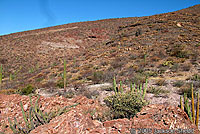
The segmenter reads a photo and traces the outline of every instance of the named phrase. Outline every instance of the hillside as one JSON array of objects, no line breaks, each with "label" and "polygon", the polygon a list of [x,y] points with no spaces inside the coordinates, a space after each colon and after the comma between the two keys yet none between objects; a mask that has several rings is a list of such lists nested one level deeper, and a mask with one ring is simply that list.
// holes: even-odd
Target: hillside
[{"label": "hillside", "polygon": [[[90,82],[99,83],[106,81],[112,81],[113,75],[116,75],[117,78],[124,81],[128,80],[132,81],[133,77],[139,72],[146,73],[158,77],[172,78],[177,79],[186,80],[194,74],[199,73],[199,50],[200,19],[199,21],[200,6],[198,5],[193,7],[175,12],[145,17],[129,18],[101,20],[92,22],[85,22],[69,24],[41,29],[2,36],[0,36],[0,47],[1,53],[0,62],[3,66],[4,75],[3,84],[3,89],[12,88],[16,88],[30,84],[37,85],[38,88],[51,84],[51,86],[55,86],[57,80],[58,80],[63,69],[63,59],[67,59],[68,83],[70,84]],[[11,73],[14,80],[11,82],[7,81]],[[94,78],[95,73],[100,74],[99,78]],[[161,66],[167,62],[171,65]],[[143,61],[146,54],[145,63]]]},{"label": "hillside", "polygon": [[[190,84],[193,83],[195,92],[199,92],[200,84],[200,5],[196,5],[192,7],[174,12],[167,13],[150,16],[112,19],[74,23],[23,32],[0,36],[0,63],[3,67],[3,78],[0,93],[7,94],[17,93],[21,89],[30,85],[39,92],[42,90],[52,90],[48,92],[60,91],[59,95],[67,96],[74,95],[84,95],[91,99],[96,95],[92,95],[94,89],[88,93],[84,90],[80,90],[90,85],[97,84],[112,83],[115,75],[118,84],[121,80],[126,90],[130,83],[134,83],[138,85],[145,82],[148,77],[148,84],[149,91],[147,91],[147,99],[151,100],[151,109],[154,105],[162,103],[161,108],[165,102],[177,106],[179,103],[179,97],[185,92],[189,92]],[[63,94],[62,82],[63,71],[64,69],[63,62],[65,59],[67,63],[67,90]],[[10,97],[2,95],[0,99],[2,101],[4,100],[4,109],[7,103],[15,98],[18,95],[11,95],[9,100],[2,99]],[[100,97],[105,97],[108,91],[99,91],[99,94],[104,94]],[[186,124],[188,124],[188,117],[183,114],[180,116],[184,117]],[[93,103],[88,103],[93,100],[86,100],[89,106],[93,107]],[[180,115],[180,111],[176,111],[174,107],[168,106]],[[84,111],[83,104],[77,110]],[[75,103],[74,98],[73,100],[67,100],[71,103]],[[100,124],[97,128],[104,130]],[[71,90],[78,93],[71,94]],[[42,98],[44,103],[47,98]],[[20,101],[16,100],[16,105]],[[137,126],[142,126],[139,122]],[[63,100],[59,103],[64,104]],[[155,96],[151,95],[156,92]],[[90,129],[93,127],[88,125]],[[57,101],[52,97],[51,99]],[[127,122],[130,123],[129,119]]]}]

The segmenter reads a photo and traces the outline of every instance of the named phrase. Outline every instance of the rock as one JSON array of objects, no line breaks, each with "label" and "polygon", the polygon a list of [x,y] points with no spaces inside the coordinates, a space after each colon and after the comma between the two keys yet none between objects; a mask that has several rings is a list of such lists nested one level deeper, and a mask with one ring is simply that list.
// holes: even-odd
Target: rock
[{"label": "rock", "polygon": [[178,28],[179,27],[182,27],[181,23],[177,23]]},{"label": "rock", "polygon": [[113,85],[110,83],[102,83],[104,84],[100,84],[90,85],[86,87],[86,88],[90,90],[104,90],[112,88]]}]

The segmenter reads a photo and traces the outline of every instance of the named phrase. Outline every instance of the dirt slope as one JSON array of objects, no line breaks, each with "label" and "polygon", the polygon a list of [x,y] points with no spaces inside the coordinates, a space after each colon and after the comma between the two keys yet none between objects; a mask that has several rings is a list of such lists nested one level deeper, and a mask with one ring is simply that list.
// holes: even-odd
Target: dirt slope
[{"label": "dirt slope", "polygon": [[[28,84],[32,84],[38,87],[46,87],[47,85],[56,86],[57,81],[61,78],[60,74],[62,73],[63,67],[63,58],[67,59],[68,83],[70,84],[90,82],[96,83],[100,83],[104,81],[112,81],[113,74],[117,76],[117,79],[125,81],[126,80],[133,81],[133,77],[139,73],[142,73],[149,77],[153,76],[158,77],[164,77],[169,78],[178,76],[180,80],[185,80],[194,74],[199,73],[200,69],[199,63],[200,39],[200,5],[174,12],[145,17],[140,17],[116,19],[111,19],[88,22],[75,23],[52,27],[0,36],[0,64],[3,64],[3,88],[17,88]],[[12,83],[9,80],[10,73],[13,79]]]}]

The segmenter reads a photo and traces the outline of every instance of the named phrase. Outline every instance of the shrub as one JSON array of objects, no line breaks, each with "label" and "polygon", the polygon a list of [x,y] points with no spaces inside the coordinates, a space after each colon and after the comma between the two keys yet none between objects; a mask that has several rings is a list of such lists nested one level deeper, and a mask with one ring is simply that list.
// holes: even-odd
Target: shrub
[{"label": "shrub", "polygon": [[114,95],[108,97],[104,99],[104,101],[109,108],[110,108],[111,112],[111,118],[115,119],[122,118],[130,118],[136,115],[136,113],[140,111],[143,106],[147,105],[147,101],[143,99],[140,95],[136,93],[132,93],[128,92],[124,93],[119,92]]},{"label": "shrub", "polygon": [[182,87],[184,84],[184,82],[180,80],[179,80],[173,83],[174,88],[175,87]]},{"label": "shrub", "polygon": [[190,79],[194,81],[200,81],[200,75],[198,74],[194,74]]},{"label": "shrub", "polygon": [[160,88],[151,87],[148,91],[147,89],[147,93],[151,93],[157,95],[155,96],[162,94],[169,93],[169,91],[165,90],[164,90]]},{"label": "shrub", "polygon": [[97,72],[93,72],[93,74],[91,78],[92,81],[96,84],[101,82],[104,76],[104,73],[101,71],[95,71]]},{"label": "shrub", "polygon": [[24,95],[28,95],[34,92],[34,87],[33,86],[29,84],[29,85],[26,86],[26,87],[19,90],[19,94]]},{"label": "shrub", "polygon": [[[181,95],[187,94],[187,96],[190,100],[192,97],[191,93],[192,94],[191,90],[192,92],[191,88],[191,84],[186,84],[185,86],[180,88],[179,93]],[[195,88],[193,92],[194,92],[194,95],[196,95],[196,94],[198,91],[199,90]]]}]

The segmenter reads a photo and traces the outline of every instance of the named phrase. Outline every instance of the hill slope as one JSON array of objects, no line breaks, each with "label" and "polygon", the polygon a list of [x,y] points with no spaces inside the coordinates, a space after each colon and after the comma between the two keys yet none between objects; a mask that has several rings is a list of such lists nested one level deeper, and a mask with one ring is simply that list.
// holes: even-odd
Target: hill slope
[{"label": "hill slope", "polygon": [[[146,77],[154,78],[155,79],[159,78],[183,80],[189,79],[194,75],[198,74],[200,70],[200,22],[200,4],[189,8],[174,12],[144,17],[140,17],[116,19],[111,19],[88,22],[75,23],[52,27],[0,36],[0,62],[3,66],[3,89],[14,88],[14,89],[31,84],[38,88],[43,87],[55,87],[61,77],[63,69],[63,59],[67,59],[67,75],[69,85],[78,85],[82,83],[101,83],[107,81],[112,81],[113,75],[117,76],[117,80],[140,82]],[[9,81],[10,75],[13,80]]]}]

